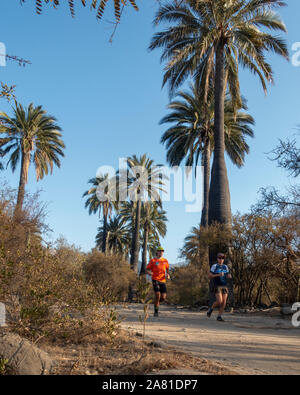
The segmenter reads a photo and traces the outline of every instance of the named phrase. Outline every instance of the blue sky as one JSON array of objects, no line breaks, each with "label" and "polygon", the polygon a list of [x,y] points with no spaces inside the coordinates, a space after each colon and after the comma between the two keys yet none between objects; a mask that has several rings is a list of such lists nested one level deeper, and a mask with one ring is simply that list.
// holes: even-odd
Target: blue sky
[{"label": "blue sky", "polygon": [[[138,1],[141,5],[138,13],[130,8],[126,11],[111,44],[109,40],[112,30],[112,14],[108,11],[101,22],[96,21],[95,14],[77,4],[75,20],[71,18],[66,4],[55,11],[48,7],[41,16],[35,15],[34,0],[28,0],[22,7],[18,0],[8,0],[0,2],[0,10],[2,18],[0,42],[5,43],[7,54],[18,56],[31,61],[31,65],[20,68],[16,62],[8,61],[6,67],[0,67],[1,81],[16,85],[17,100],[26,106],[31,102],[44,107],[50,114],[55,116],[62,128],[66,149],[61,168],[55,168],[53,174],[36,184],[34,170],[30,171],[28,189],[31,193],[41,188],[41,199],[49,204],[47,221],[52,230],[52,240],[62,235],[86,252],[93,247],[99,219],[95,216],[89,216],[84,207],[83,193],[88,187],[87,181],[96,175],[98,167],[108,165],[117,168],[119,158],[134,154],[140,155],[146,153],[157,163],[166,164],[164,147],[159,143],[164,127],[157,124],[166,113],[166,107],[169,101],[167,91],[161,88],[163,67],[160,63],[160,51],[149,52],[147,48],[155,30],[151,23],[156,8],[154,0]],[[256,201],[260,187],[273,185],[281,189],[290,182],[283,170],[267,159],[267,155],[276,145],[279,138],[291,137],[300,121],[299,104],[300,68],[278,57],[270,56],[275,75],[275,85],[270,86],[266,97],[257,79],[248,72],[241,71],[241,87],[243,95],[248,99],[249,111],[256,121],[255,138],[249,141],[250,149],[244,168],[236,169],[227,159],[231,198],[232,213],[245,212]],[[162,243],[166,250],[165,255],[171,263],[176,263],[178,251],[190,229],[200,221],[200,213],[185,213],[185,202],[168,202],[164,206],[169,218],[167,235]],[[289,6],[280,11],[288,29],[286,38],[292,56],[292,44],[300,41],[299,21],[300,5],[298,0],[289,0]],[[17,187],[19,172],[12,174],[8,168],[0,174],[1,179],[7,179],[12,186]],[[10,113],[10,107],[3,99],[0,103],[1,109]]]}]

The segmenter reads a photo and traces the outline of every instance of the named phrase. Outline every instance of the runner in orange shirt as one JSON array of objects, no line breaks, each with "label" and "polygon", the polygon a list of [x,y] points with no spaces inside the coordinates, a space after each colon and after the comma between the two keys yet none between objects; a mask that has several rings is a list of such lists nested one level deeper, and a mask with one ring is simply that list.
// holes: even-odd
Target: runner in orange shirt
[{"label": "runner in orange shirt", "polygon": [[147,265],[146,270],[147,274],[152,275],[152,281],[155,294],[154,313],[155,318],[158,316],[159,304],[165,300],[167,295],[166,282],[166,278],[170,280],[169,269],[169,265],[168,260],[162,257],[164,250],[162,247],[157,247],[156,257],[150,260],[149,264]]}]

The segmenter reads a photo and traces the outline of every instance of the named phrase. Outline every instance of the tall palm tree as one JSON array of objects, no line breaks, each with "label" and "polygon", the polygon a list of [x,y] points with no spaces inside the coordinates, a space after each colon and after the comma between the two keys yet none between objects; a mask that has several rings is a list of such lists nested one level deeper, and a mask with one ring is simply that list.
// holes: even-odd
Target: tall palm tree
[{"label": "tall palm tree", "polygon": [[83,197],[88,196],[88,197],[85,203],[85,208],[88,208],[89,214],[94,214],[98,212],[100,218],[102,210],[103,216],[103,224],[102,241],[102,245],[101,249],[104,254],[106,253],[107,245],[107,228],[108,218],[111,213],[113,209],[117,209],[116,182],[116,177],[109,178],[109,176],[106,172],[104,175],[100,174],[96,177],[89,180],[88,183],[92,184],[92,187],[83,194]]},{"label": "tall palm tree", "polygon": [[149,201],[142,204],[141,215],[141,222],[143,230],[143,236],[142,259],[142,263],[141,267],[140,274],[145,274],[146,270],[147,260],[147,251],[149,250],[148,245],[149,241],[149,237],[153,236],[152,237],[159,242],[159,236],[165,237],[167,229],[166,225],[167,219],[166,215],[166,211],[160,208],[158,204],[154,202]]},{"label": "tall palm tree", "polygon": [[[123,255],[125,259],[129,251],[130,240],[130,229],[128,225],[124,220],[121,215],[116,215],[108,222],[106,230],[107,232],[107,249],[113,253]],[[102,226],[98,228],[98,232],[96,236],[96,246],[102,248],[104,227]]]},{"label": "tall palm tree", "polygon": [[[108,0],[92,0],[89,2],[86,0],[81,0],[82,5],[85,7],[87,3],[91,3],[90,4],[90,8],[96,10],[96,15],[97,19],[101,19],[103,15],[105,9],[108,2]],[[115,17],[117,22],[119,22],[121,15],[121,5],[124,7],[128,5],[127,0],[110,0],[110,3],[114,3]],[[43,4],[45,3],[49,3],[49,0],[35,0],[36,10],[37,14],[42,14]],[[75,15],[75,7],[74,9],[75,0],[68,0],[69,6],[70,11],[73,18]],[[136,4],[136,0],[128,0],[135,10],[138,10],[138,6]],[[60,0],[54,0],[51,4],[55,8],[60,5]],[[20,0],[22,4],[26,0]]]},{"label": "tall palm tree", "polygon": [[155,16],[154,24],[167,23],[171,25],[168,29],[155,34],[150,45],[150,49],[163,47],[162,61],[167,61],[163,84],[168,81],[171,93],[190,75],[205,81],[204,86],[208,87],[208,80],[212,74],[214,78],[214,152],[209,199],[209,223],[217,222],[230,225],[231,220],[230,197],[227,172],[224,156],[225,148],[224,125],[224,111],[225,91],[227,84],[236,108],[241,104],[240,95],[238,68],[239,64],[248,69],[258,76],[266,93],[267,82],[273,82],[273,74],[271,66],[266,61],[265,52],[273,52],[288,59],[288,51],[285,42],[280,38],[266,32],[268,30],[286,32],[286,28],[275,8],[285,5],[282,0],[182,0],[179,5],[172,2],[162,5]]},{"label": "tall palm tree", "polygon": [[37,181],[41,180],[46,175],[50,172],[52,175],[54,163],[58,168],[61,165],[59,157],[64,156],[63,149],[66,147],[61,139],[61,129],[56,122],[55,118],[47,113],[40,105],[36,107],[31,103],[26,110],[21,104],[15,102],[15,106],[12,118],[2,111],[0,114],[0,133],[5,136],[0,138],[0,142],[2,157],[12,152],[7,164],[10,165],[13,172],[15,171],[19,162],[21,162],[21,167],[18,192],[17,201],[15,209],[15,215],[19,215],[22,210],[25,192],[25,187],[28,181],[28,176],[30,163],[33,162],[35,167]]},{"label": "tall palm tree", "polygon": [[[171,166],[179,166],[185,158],[185,166],[197,166],[200,155],[204,171],[204,202],[201,217],[201,226],[208,226],[209,192],[210,170],[210,159],[214,146],[213,132],[214,128],[214,105],[212,88],[207,97],[207,101],[205,104],[203,96],[196,84],[190,86],[190,91],[182,91],[177,94],[178,99],[171,102],[168,107],[172,112],[165,116],[159,124],[170,123],[173,125],[162,135],[161,142],[166,144],[167,150],[167,159]],[[250,115],[245,112],[240,110],[235,114],[231,98],[227,95],[225,101],[225,116],[224,120],[225,134],[225,149],[232,162],[240,168],[244,163],[245,154],[249,152],[249,147],[245,140],[246,136],[253,137],[254,133],[250,126],[254,124],[254,120]],[[245,99],[242,98],[242,109],[247,110]]]},{"label": "tall palm tree", "polygon": [[160,165],[155,165],[154,161],[149,158],[145,154],[140,157],[135,155],[127,158],[128,170],[128,180],[129,186],[128,191],[129,199],[136,203],[135,222],[133,230],[130,264],[133,270],[137,273],[139,254],[139,241],[141,217],[141,211],[142,201],[156,201],[159,205],[161,201],[159,193],[162,189],[163,183],[162,176],[159,169]]}]

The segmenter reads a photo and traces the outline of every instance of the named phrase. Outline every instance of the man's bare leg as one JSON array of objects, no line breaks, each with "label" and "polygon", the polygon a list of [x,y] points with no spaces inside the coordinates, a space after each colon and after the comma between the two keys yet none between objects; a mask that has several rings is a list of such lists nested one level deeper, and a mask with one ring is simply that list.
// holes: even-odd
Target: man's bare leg
[{"label": "man's bare leg", "polygon": [[213,311],[213,309],[219,307],[220,309],[220,305],[221,305],[223,301],[222,295],[221,293],[217,293],[215,294],[216,300],[213,304],[211,308],[208,309],[207,316],[210,317]]},{"label": "man's bare leg", "polygon": [[221,316],[224,312],[224,311],[226,304],[228,296],[228,294],[223,294],[222,302],[219,307],[219,316]]},{"label": "man's bare leg", "polygon": [[216,300],[213,305],[212,308],[213,309],[217,307],[221,308],[219,307],[222,305],[223,301],[222,295],[221,293],[217,293],[216,295],[215,293],[216,299]]},{"label": "man's bare leg", "polygon": [[166,293],[162,293],[160,297],[160,303],[165,301],[166,299],[167,294]]},{"label": "man's bare leg", "polygon": [[159,292],[155,292],[155,296],[154,309],[154,315],[157,316],[158,316],[158,311],[161,297],[161,293]]}]

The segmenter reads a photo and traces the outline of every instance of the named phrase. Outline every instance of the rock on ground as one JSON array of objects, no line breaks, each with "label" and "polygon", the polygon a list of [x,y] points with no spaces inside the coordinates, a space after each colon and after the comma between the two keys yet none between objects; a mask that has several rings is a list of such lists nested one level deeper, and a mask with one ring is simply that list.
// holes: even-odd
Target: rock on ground
[{"label": "rock on ground", "polygon": [[295,312],[292,310],[292,306],[286,305],[282,305],[280,309],[281,314],[284,315],[291,315]]},{"label": "rock on ground", "polygon": [[5,364],[8,368],[9,374],[18,375],[43,375],[51,373],[54,363],[47,353],[41,350],[30,342],[16,334],[4,331],[0,331],[0,360],[5,360]]}]

